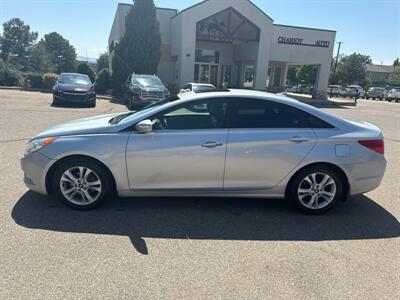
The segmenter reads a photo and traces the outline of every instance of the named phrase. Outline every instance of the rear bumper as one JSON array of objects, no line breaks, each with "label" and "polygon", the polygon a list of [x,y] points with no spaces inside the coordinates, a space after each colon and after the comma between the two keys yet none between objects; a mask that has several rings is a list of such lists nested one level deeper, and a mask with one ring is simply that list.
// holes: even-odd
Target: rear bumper
[{"label": "rear bumper", "polygon": [[352,164],[351,169],[347,168],[348,172],[350,188],[350,195],[360,194],[369,192],[377,188],[381,183],[382,179],[383,179],[387,164],[386,160],[383,155],[376,154],[367,162]]},{"label": "rear bumper", "polygon": [[47,194],[45,181],[45,177],[46,173],[50,166],[54,161],[48,158],[39,152],[35,152],[23,157],[20,162],[21,162],[21,167],[24,173],[24,177],[23,180],[25,184],[30,190],[43,194]]}]

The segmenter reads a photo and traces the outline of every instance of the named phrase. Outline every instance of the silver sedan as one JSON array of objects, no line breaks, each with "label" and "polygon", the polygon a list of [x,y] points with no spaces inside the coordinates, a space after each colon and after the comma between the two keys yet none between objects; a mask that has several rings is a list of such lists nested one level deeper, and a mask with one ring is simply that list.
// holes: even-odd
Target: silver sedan
[{"label": "silver sedan", "polygon": [[135,112],[100,116],[77,120],[48,129],[31,140],[21,161],[25,183],[29,189],[44,194],[54,194],[67,205],[79,209],[95,208],[114,192],[121,196],[214,196],[277,198],[288,198],[302,210],[309,213],[322,213],[333,207],[338,200],[357,194],[368,192],[379,186],[385,171],[384,145],[382,132],[375,126],[367,123],[350,121],[333,116],[318,109],[283,96],[253,91],[232,90],[172,97]]}]

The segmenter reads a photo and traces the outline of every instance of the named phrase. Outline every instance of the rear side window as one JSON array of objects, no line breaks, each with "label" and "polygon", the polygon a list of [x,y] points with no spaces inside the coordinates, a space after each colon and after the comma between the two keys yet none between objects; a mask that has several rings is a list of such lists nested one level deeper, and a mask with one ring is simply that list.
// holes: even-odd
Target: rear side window
[{"label": "rear side window", "polygon": [[333,128],[333,126],[308,113],[291,106],[272,101],[251,99],[236,99],[232,101],[232,105],[230,111],[230,127],[233,128]]}]

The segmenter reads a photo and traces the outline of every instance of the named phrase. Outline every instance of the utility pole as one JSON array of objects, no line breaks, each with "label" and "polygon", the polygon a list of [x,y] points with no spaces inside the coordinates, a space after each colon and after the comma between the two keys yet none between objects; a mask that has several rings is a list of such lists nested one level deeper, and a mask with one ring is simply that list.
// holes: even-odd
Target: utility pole
[{"label": "utility pole", "polygon": [[337,44],[339,44],[337,53],[336,60],[334,68],[333,76],[335,77],[336,73],[336,72],[338,61],[340,51],[341,45],[343,42],[337,42]]}]

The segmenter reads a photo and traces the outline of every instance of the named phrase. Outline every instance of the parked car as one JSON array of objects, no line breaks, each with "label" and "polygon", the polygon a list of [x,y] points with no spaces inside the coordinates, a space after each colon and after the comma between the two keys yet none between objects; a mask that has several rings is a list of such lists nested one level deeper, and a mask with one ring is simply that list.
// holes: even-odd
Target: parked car
[{"label": "parked car", "polygon": [[365,92],[363,88],[361,86],[357,85],[351,85],[346,88],[346,93],[345,97],[348,97],[352,98],[356,97],[357,94],[358,96],[358,98],[364,98],[365,96]]},{"label": "parked car", "polygon": [[52,105],[56,106],[65,103],[75,103],[86,104],[92,107],[96,107],[96,94],[95,90],[94,85],[91,81],[88,75],[76,73],[61,73],[52,89],[53,96],[53,100]]},{"label": "parked car", "polygon": [[130,110],[134,110],[148,105],[166,98],[170,96],[170,92],[160,79],[154,75],[150,75],[134,74],[129,76],[126,82],[126,87],[127,91],[124,97]]},{"label": "parked car", "polygon": [[338,85],[329,85],[328,88],[328,94],[334,97],[339,97],[344,95],[345,93],[345,91],[342,86]]},{"label": "parked car", "polygon": [[400,87],[396,87],[396,88],[391,89],[388,94],[387,97],[387,101],[396,101],[396,102],[400,101]]},{"label": "parked car", "polygon": [[140,111],[100,116],[78,120],[48,129],[34,137],[27,146],[25,154],[21,161],[25,183],[31,190],[44,194],[54,194],[65,204],[78,209],[88,209],[96,207],[115,190],[121,196],[213,196],[236,197],[287,198],[307,213],[322,213],[334,206],[338,201],[349,196],[370,191],[379,186],[386,168],[383,135],[380,129],[368,123],[345,120],[311,106],[281,95],[245,90],[232,90],[171,97]]},{"label": "parked car", "polygon": [[216,88],[215,86],[211,84],[193,83],[187,83],[179,92],[180,94],[184,93],[193,92],[195,93],[204,92],[216,90]]},{"label": "parked car", "polygon": [[304,94],[311,94],[313,89],[313,87],[312,85],[304,84],[298,84],[296,85],[291,87],[287,89],[288,92]]},{"label": "parked car", "polygon": [[367,99],[372,98],[373,100],[377,99],[382,100],[385,98],[385,88],[379,87],[372,87],[368,89],[368,90],[365,94],[365,98]]}]

